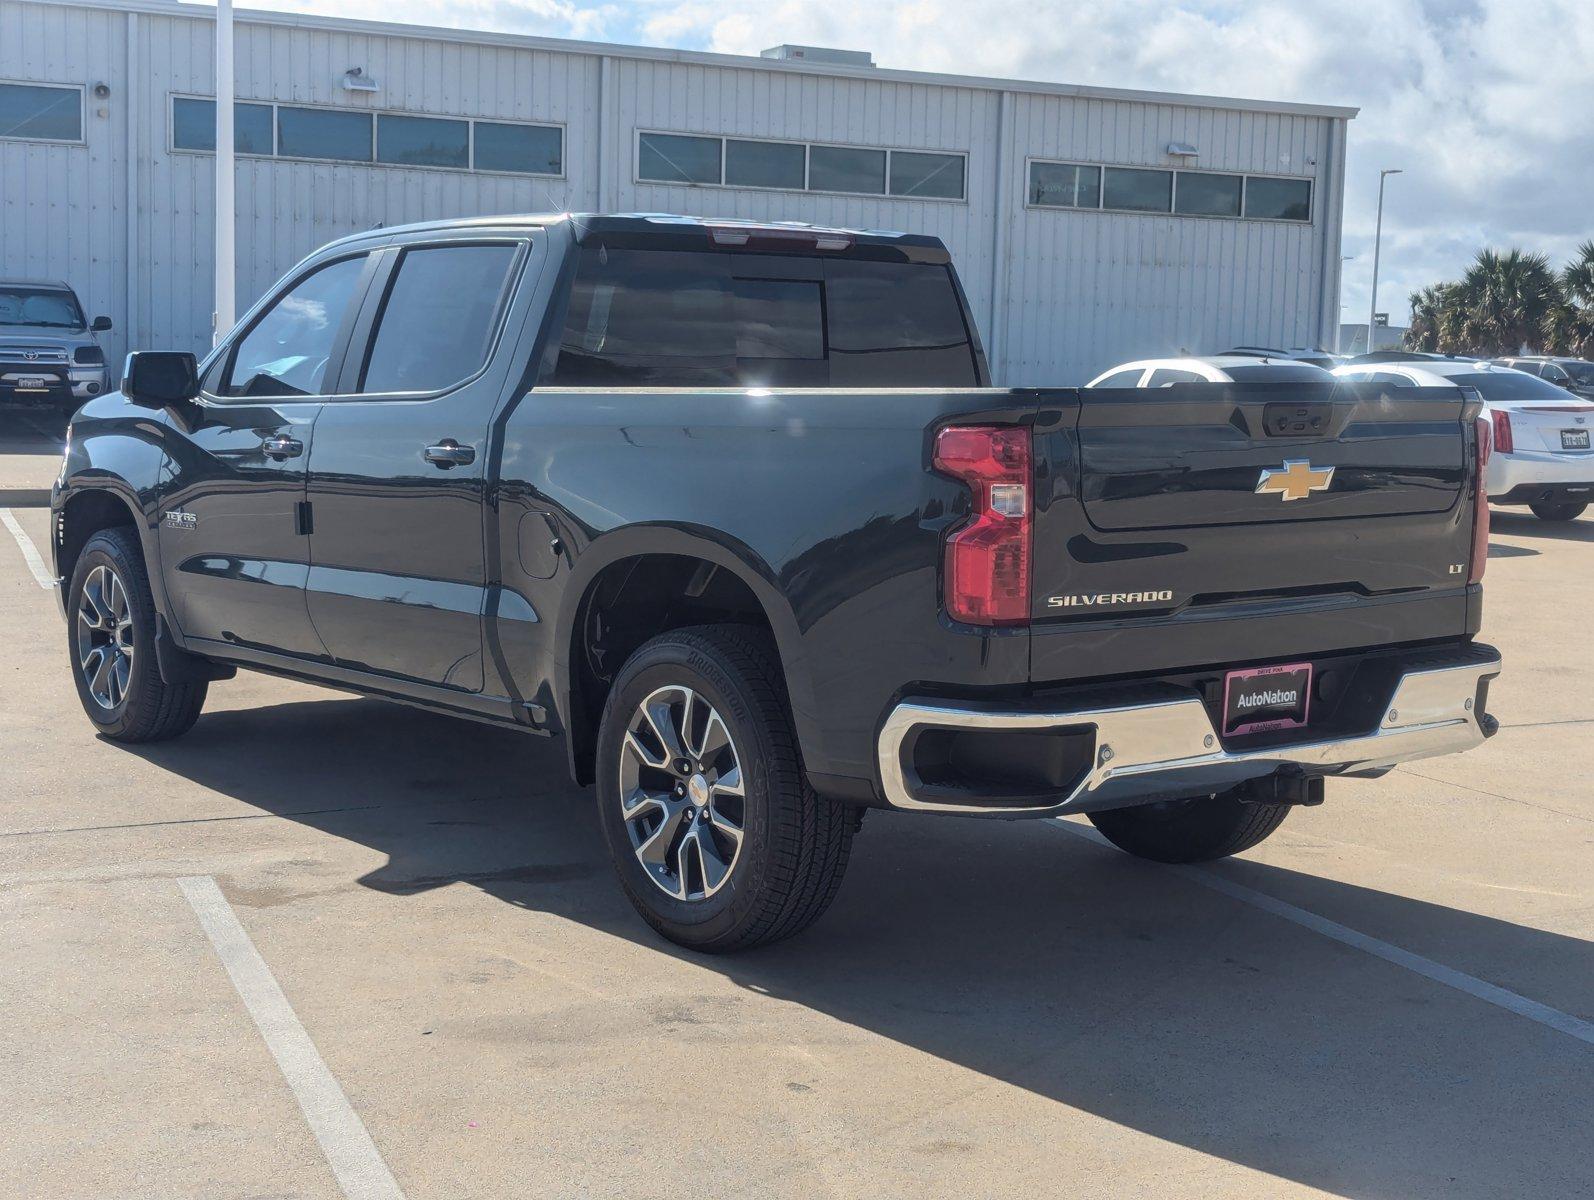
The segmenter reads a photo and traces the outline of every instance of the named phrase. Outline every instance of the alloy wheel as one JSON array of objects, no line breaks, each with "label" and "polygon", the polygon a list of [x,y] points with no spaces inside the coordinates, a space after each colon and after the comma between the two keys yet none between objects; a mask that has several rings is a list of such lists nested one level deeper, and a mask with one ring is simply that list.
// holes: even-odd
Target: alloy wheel
[{"label": "alloy wheel", "polygon": [[619,776],[622,817],[636,858],[652,882],[673,899],[698,902],[716,894],[731,877],[743,844],[746,807],[740,758],[725,722],[708,700],[684,685],[670,685],[653,691],[638,706],[628,723],[621,750]]},{"label": "alloy wheel", "polygon": [[99,565],[85,579],[75,619],[76,644],[80,670],[88,691],[98,706],[113,712],[126,697],[135,653],[131,607],[125,585],[111,566]]}]

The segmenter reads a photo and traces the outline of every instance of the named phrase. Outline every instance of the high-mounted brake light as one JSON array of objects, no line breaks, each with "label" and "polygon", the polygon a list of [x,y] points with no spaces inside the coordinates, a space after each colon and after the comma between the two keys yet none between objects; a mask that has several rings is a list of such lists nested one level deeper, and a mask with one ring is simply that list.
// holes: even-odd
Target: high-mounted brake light
[{"label": "high-mounted brake light", "polygon": [[783,248],[800,246],[821,250],[837,251],[849,249],[854,241],[852,235],[839,231],[798,226],[760,225],[714,225],[709,227],[710,238],[716,245],[733,246],[764,245]]},{"label": "high-mounted brake light", "polygon": [[990,626],[1026,623],[1030,618],[1032,511],[1030,502],[1031,442],[1028,428],[1009,426],[968,426],[943,428],[936,437],[934,466],[967,484],[972,494],[972,518],[946,539],[944,581],[946,609],[953,620]]},{"label": "high-mounted brake light", "polygon": [[1509,412],[1497,409],[1490,412],[1493,428],[1493,450],[1502,453],[1512,453],[1514,449],[1513,434]]},{"label": "high-mounted brake light", "polygon": [[[1489,511],[1487,495],[1486,468],[1492,453],[1492,432],[1499,427],[1499,421],[1505,414],[1495,410],[1492,421],[1480,416],[1476,422],[1477,449],[1475,475],[1475,505],[1473,523],[1473,538],[1469,569],[1469,583],[1479,583],[1483,577],[1487,561],[1489,526]],[[1507,417],[1505,426],[1507,441],[1509,445],[1509,421]]]}]

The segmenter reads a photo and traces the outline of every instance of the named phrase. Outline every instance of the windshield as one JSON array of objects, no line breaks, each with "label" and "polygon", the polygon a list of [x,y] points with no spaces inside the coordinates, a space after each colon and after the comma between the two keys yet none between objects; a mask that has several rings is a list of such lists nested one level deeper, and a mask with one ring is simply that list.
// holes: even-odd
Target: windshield
[{"label": "windshield", "polygon": [[1467,373],[1448,376],[1448,382],[1454,386],[1476,388],[1488,402],[1534,401],[1566,401],[1572,399],[1564,389],[1534,376],[1516,370],[1506,369],[1496,371]]},{"label": "windshield", "polygon": [[85,323],[76,299],[70,291],[58,288],[26,287],[0,284],[0,325],[82,329]]}]

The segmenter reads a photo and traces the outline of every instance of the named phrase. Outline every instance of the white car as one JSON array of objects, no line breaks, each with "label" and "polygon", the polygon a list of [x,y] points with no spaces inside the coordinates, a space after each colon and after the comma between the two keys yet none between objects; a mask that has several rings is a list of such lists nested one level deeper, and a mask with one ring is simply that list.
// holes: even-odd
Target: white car
[{"label": "white car", "polygon": [[1565,521],[1577,518],[1594,496],[1594,405],[1534,375],[1482,361],[1425,359],[1358,364],[1338,368],[1333,374],[1346,380],[1398,386],[1472,387],[1482,395],[1494,435],[1493,453],[1486,470],[1489,499],[1493,504],[1526,505],[1542,520]]},{"label": "white car", "polygon": [[1103,373],[1087,384],[1087,388],[1159,388],[1187,382],[1306,382],[1333,383],[1333,374],[1316,366],[1290,359],[1275,359],[1248,355],[1191,356],[1145,360],[1122,364]]}]

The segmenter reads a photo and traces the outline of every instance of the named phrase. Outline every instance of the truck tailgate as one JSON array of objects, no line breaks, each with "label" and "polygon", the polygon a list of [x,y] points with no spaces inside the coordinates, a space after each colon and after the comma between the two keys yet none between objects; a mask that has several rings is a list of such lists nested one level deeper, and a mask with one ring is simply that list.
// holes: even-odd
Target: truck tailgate
[{"label": "truck tailgate", "polygon": [[[1334,520],[1450,510],[1461,491],[1465,459],[1459,392],[1443,389],[1412,395],[1329,385],[1181,384],[1157,390],[1085,391],[1077,425],[1082,499],[1091,524],[1101,530],[1161,529],[1194,526]],[[1309,463],[1288,476],[1258,492],[1259,472],[1302,459]]]},{"label": "truck tailgate", "polygon": [[1472,426],[1479,402],[1456,389],[1382,389],[1368,385],[1183,384],[1160,390],[1084,390],[1075,412],[1042,413],[1035,432],[1037,492],[1033,546],[1033,680],[1087,677],[1097,663],[1132,672],[1142,657],[1161,666],[1253,661],[1277,654],[1315,652],[1465,635],[1468,564],[1472,538]]}]

